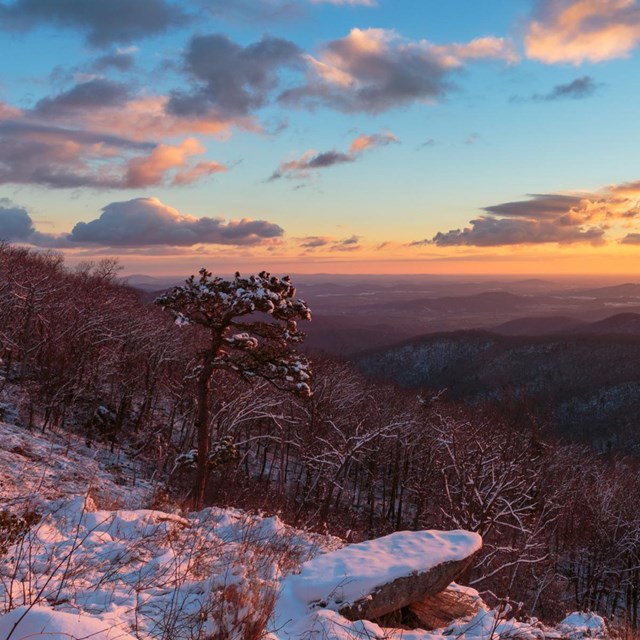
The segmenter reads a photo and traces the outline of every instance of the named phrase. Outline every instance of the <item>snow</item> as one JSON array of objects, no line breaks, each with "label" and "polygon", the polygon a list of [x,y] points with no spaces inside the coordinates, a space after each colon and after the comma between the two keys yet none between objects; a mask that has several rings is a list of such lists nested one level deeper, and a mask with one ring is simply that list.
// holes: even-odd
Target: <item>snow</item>
[{"label": "snow", "polygon": [[284,589],[306,606],[313,606],[319,602],[329,599],[324,606],[335,609],[337,605],[352,603],[371,593],[376,587],[392,582],[398,578],[428,571],[434,567],[445,562],[465,559],[481,548],[483,542],[478,534],[459,530],[450,532],[434,531],[404,531],[391,534],[384,537],[348,546],[327,555],[320,555],[303,565],[301,574],[288,577]]},{"label": "snow", "polygon": [[107,449],[97,446],[93,448],[87,447],[83,439],[67,432],[59,433],[31,431],[15,424],[0,423],[0,505],[13,509],[37,508],[42,503],[69,495],[82,495],[90,489],[95,500],[104,505],[138,507],[144,504],[151,490],[151,483],[140,477],[140,465],[136,465],[121,453],[110,453]]},{"label": "snow", "polygon": [[592,612],[574,612],[565,618],[558,626],[558,630],[564,635],[572,640],[579,640],[582,638],[600,637],[606,634],[606,624],[604,618]]},{"label": "snow", "polygon": [[[250,619],[265,595],[277,592],[278,582],[287,567],[316,553],[319,548],[334,549],[340,541],[293,530],[276,517],[253,516],[237,510],[209,508],[186,517],[154,510],[98,510],[89,496],[53,501],[41,520],[21,543],[14,545],[0,562],[0,613],[13,607],[48,606],[67,614],[85,613],[102,624],[102,629],[122,629],[142,640],[165,637],[180,640],[218,632],[225,625],[230,614]],[[33,608],[24,619],[31,625]],[[72,624],[67,631],[79,637]],[[251,605],[244,610],[233,603]],[[35,625],[40,625],[40,617],[36,616]]]},{"label": "snow", "polygon": [[[276,608],[276,626],[294,635],[299,632],[295,621],[304,619],[316,607],[336,610],[371,594],[376,588],[402,577],[425,572],[442,563],[465,559],[480,549],[482,545],[481,537],[475,533],[457,530],[448,532],[436,531],[401,531],[380,538],[345,547],[332,553],[317,556],[303,565],[299,574],[291,575],[284,579],[280,598]],[[292,632],[286,628],[293,621]],[[327,621],[332,618],[322,614]]]},{"label": "snow", "polygon": [[[65,640],[90,637],[94,640],[187,640],[209,637],[239,638],[241,626],[253,622],[260,611],[271,603],[275,610],[267,625],[269,640],[321,639],[326,640],[451,640],[490,640],[505,639],[532,640],[606,638],[605,622],[595,614],[573,613],[555,631],[534,621],[518,622],[480,602],[480,610],[471,618],[454,621],[448,628],[434,631],[384,629],[370,621],[348,621],[335,610],[340,603],[357,598],[383,582],[471,554],[480,546],[479,536],[466,532],[399,532],[383,538],[345,547],[339,539],[294,529],[275,516],[266,517],[233,509],[209,508],[197,513],[179,514],[141,508],[150,502],[152,484],[133,477],[134,468],[124,454],[111,454],[103,447],[87,448],[81,439],[68,434],[43,433],[0,422],[0,505],[19,514],[25,509],[37,509],[42,517],[0,560],[0,639],[5,640],[20,619],[11,639],[43,638]],[[475,590],[452,583],[451,587],[480,598]],[[326,608],[312,607],[321,598],[327,598]]]},{"label": "snow", "polygon": [[49,640],[70,640],[74,638],[90,638],[94,640],[135,640],[134,636],[122,628],[122,624],[110,623],[106,620],[81,613],[68,613],[57,611],[45,606],[36,605],[31,608],[23,606],[13,610],[4,616],[0,617],[0,637],[7,640],[11,634],[11,639],[20,640],[30,638],[45,638]]}]

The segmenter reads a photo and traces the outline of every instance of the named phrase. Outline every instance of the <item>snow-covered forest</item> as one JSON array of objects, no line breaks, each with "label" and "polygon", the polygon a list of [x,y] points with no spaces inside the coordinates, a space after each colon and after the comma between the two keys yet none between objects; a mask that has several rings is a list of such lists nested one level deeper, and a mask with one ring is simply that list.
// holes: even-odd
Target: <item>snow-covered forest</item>
[{"label": "snow-covered forest", "polygon": [[[640,604],[640,490],[636,460],[609,453],[601,456],[583,445],[548,439],[538,421],[516,400],[500,408],[453,404],[431,389],[418,394],[368,380],[345,361],[297,351],[308,312],[288,280],[259,276],[216,294],[215,313],[184,301],[185,291],[204,292],[196,279],[153,304],[117,279],[118,267],[112,259],[68,269],[60,256],[3,244],[0,248],[0,499],[0,629],[9,637],[26,612],[34,622],[28,633],[38,634],[38,616],[57,615],[67,633],[63,617],[82,610],[88,615],[75,637],[102,637],[89,616],[113,621],[111,638],[259,638],[279,633],[287,577],[316,554],[404,530],[462,530],[481,535],[483,545],[459,579],[482,602],[471,621],[452,623],[445,634],[461,637],[581,637],[606,633],[597,615],[574,618],[553,630],[538,623],[558,624],[572,611],[594,612],[609,619],[609,629],[635,634]],[[316,631],[317,637],[427,637],[409,630],[391,632],[369,622],[347,624],[327,614]],[[294,637],[315,637],[312,621]]]}]

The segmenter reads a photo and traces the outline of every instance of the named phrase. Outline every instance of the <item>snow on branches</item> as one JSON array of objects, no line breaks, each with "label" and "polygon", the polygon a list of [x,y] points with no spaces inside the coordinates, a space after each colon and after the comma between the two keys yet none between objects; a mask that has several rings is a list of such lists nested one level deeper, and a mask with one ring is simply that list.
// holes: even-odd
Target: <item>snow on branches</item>
[{"label": "snow on branches", "polygon": [[309,366],[306,358],[295,351],[293,345],[302,342],[304,335],[298,328],[297,320],[311,320],[311,313],[305,301],[295,298],[295,290],[288,276],[280,279],[264,271],[244,278],[238,272],[233,279],[216,278],[204,268],[199,271],[199,278],[192,276],[182,285],[175,287],[156,299],[156,303],[171,311],[180,325],[199,325],[209,330],[211,341],[207,348],[211,371],[224,368],[235,372],[245,379],[264,378],[280,388],[303,395],[310,395]]},{"label": "snow on branches", "polygon": [[215,380],[215,372],[222,369],[233,371],[248,382],[258,378],[266,380],[278,388],[302,396],[311,396],[309,364],[306,358],[297,352],[295,345],[303,340],[304,334],[298,330],[297,320],[311,320],[311,313],[305,302],[295,297],[295,289],[287,276],[281,279],[264,272],[244,278],[237,272],[232,280],[215,277],[204,268],[199,271],[200,277],[191,276],[183,285],[175,287],[156,299],[156,303],[171,311],[180,325],[198,325],[208,332],[206,346],[201,350],[196,378],[197,396],[197,455],[193,497],[193,507],[198,510],[203,506],[205,490],[209,469],[207,462],[209,458],[211,431],[210,406],[211,382]]}]

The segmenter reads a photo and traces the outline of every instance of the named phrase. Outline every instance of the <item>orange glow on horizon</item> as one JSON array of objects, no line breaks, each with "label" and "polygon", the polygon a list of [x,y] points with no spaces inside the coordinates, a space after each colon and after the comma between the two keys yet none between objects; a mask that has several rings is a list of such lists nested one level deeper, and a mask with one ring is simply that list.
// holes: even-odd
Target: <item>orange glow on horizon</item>
[{"label": "orange glow on horizon", "polygon": [[[640,247],[616,245],[599,248],[564,248],[559,252],[557,247],[479,248],[460,247],[443,249],[430,247],[427,252],[408,249],[387,252],[366,250],[343,253],[313,253],[292,255],[283,247],[242,252],[228,247],[207,248],[198,251],[186,250],[165,254],[151,250],[148,255],[133,253],[119,256],[124,274],[145,274],[155,276],[173,276],[194,273],[203,266],[217,273],[232,273],[238,270],[244,273],[266,270],[276,273],[355,275],[440,275],[469,276],[479,275],[516,276],[623,276],[640,278]],[[107,255],[118,257],[118,251],[104,252],[91,257],[89,250],[65,252],[68,265],[73,265],[84,260],[98,259]]]}]

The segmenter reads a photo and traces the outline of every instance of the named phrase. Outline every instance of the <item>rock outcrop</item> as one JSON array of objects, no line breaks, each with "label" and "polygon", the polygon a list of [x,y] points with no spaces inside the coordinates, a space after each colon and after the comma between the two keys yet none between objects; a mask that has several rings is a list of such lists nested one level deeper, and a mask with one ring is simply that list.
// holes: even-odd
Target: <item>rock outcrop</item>
[{"label": "rock outcrop", "polygon": [[407,614],[412,618],[413,625],[427,630],[439,629],[447,626],[456,619],[469,618],[476,614],[483,604],[478,592],[473,589],[461,586],[454,583],[439,593],[435,594],[409,605]]},{"label": "rock outcrop", "polygon": [[285,579],[280,600],[287,603],[287,614],[293,617],[305,615],[315,610],[326,609],[336,612],[348,620],[377,620],[388,614],[402,610],[410,605],[442,591],[472,564],[474,554],[483,546],[479,534],[466,531],[402,531],[380,538],[350,545],[330,553],[322,554],[303,564],[299,574],[289,576]]},{"label": "rock outcrop", "polygon": [[[436,617],[438,607],[446,609],[445,601],[452,599],[443,595],[445,588],[469,567],[473,559],[472,555],[467,558],[441,563],[423,572],[417,572],[396,579],[378,587],[355,602],[338,609],[339,613],[349,620],[375,620],[393,612],[398,611],[406,607],[415,607],[412,611],[421,620]],[[444,624],[430,627],[444,626],[452,620],[461,616],[451,615]],[[444,610],[439,614],[443,616]]]}]

